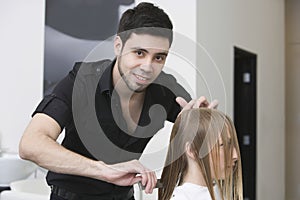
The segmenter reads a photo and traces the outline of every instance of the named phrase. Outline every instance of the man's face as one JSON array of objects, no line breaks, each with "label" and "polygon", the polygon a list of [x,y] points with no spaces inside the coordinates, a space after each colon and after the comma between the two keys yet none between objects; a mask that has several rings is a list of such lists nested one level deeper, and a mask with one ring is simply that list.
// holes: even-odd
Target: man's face
[{"label": "man's face", "polygon": [[144,91],[149,84],[155,80],[162,70],[163,66],[164,66],[169,49],[170,44],[168,39],[163,37],[155,36],[144,34],[138,34],[132,33],[130,37],[123,46],[120,38],[115,39],[115,50],[117,57],[118,70],[120,75],[127,86],[130,90],[136,92],[140,92]]}]

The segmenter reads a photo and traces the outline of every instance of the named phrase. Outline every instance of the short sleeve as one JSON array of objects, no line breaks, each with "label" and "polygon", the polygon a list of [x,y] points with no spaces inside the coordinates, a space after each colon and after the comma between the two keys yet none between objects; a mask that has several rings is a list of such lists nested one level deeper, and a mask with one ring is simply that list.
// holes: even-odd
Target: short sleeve
[{"label": "short sleeve", "polygon": [[32,115],[33,116],[37,113],[42,113],[46,114],[52,118],[60,125],[62,131],[67,123],[71,121],[72,117],[72,94],[75,78],[81,63],[76,63],[72,71],[63,79],[57,84],[53,91],[53,92],[46,96],[44,98],[40,103]]},{"label": "short sleeve", "polygon": [[61,129],[62,130],[71,118],[71,112],[68,105],[62,100],[54,94],[51,94],[44,97],[44,98],[37,107],[35,111],[33,112],[32,117],[37,113],[43,113],[51,117],[52,118],[60,125]]}]

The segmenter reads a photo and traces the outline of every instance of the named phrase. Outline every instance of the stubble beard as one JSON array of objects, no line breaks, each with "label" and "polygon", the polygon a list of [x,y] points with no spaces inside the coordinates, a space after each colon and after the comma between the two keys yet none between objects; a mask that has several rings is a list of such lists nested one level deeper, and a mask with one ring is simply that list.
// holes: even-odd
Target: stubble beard
[{"label": "stubble beard", "polygon": [[136,93],[141,93],[145,91],[146,89],[146,87],[137,87],[137,88],[130,83],[130,80],[127,79],[127,77],[121,67],[121,57],[119,57],[118,60],[118,70],[120,75],[127,86],[128,89]]}]

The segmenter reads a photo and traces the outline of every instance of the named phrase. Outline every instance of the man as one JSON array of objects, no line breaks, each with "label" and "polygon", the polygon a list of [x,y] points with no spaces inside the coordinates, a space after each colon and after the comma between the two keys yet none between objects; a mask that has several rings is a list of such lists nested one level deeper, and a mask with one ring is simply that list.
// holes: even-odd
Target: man
[{"label": "man", "polygon": [[[69,75],[62,80],[50,95],[46,96],[37,108],[30,123],[26,129],[20,143],[20,156],[24,159],[28,159],[49,170],[47,181],[52,188],[51,200],[104,199],[134,199],[132,185],[138,182],[145,186],[145,193],[151,193],[157,182],[156,175],[145,167],[137,160],[153,135],[162,127],[165,120],[174,121],[182,109],[189,109],[193,107],[205,106],[214,107],[203,98],[192,100],[188,93],[176,82],[175,78],[162,72],[173,38],[172,31],[173,26],[168,16],[164,11],[150,3],[141,3],[133,9],[129,9],[123,14],[120,21],[118,33],[114,42],[115,60],[111,61],[106,60],[92,63],[77,63]],[[65,127],[65,137],[61,145],[55,142],[59,135]],[[162,106],[156,110],[154,105]]]}]

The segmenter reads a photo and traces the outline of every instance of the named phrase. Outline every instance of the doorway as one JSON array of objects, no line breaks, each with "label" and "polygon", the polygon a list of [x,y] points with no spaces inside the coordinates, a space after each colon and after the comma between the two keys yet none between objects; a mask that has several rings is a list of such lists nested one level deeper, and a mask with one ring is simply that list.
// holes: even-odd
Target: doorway
[{"label": "doorway", "polygon": [[243,174],[243,184],[244,200],[256,200],[256,117],[256,72],[257,58],[256,54],[250,52],[234,46],[234,121],[236,128],[240,147],[242,164]]}]

